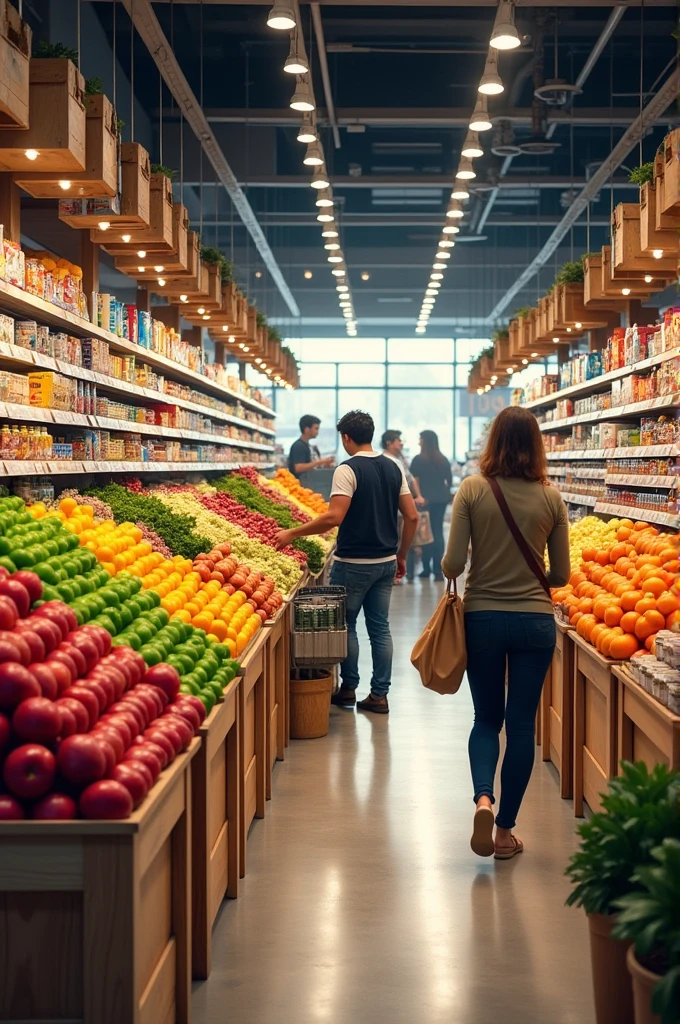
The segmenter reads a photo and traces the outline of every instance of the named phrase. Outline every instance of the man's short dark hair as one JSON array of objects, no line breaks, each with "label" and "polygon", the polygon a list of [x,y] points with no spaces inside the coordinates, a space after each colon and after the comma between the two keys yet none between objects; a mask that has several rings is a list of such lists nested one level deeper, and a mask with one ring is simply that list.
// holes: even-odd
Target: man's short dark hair
[{"label": "man's short dark hair", "polygon": [[337,424],[337,429],[340,434],[348,436],[355,444],[361,445],[371,443],[375,432],[375,426],[372,417],[368,414],[357,410],[353,410],[344,415]]},{"label": "man's short dark hair", "polygon": [[299,427],[302,434],[306,429],[309,429],[316,425],[321,423],[321,420],[317,417],[309,414],[302,416],[299,422]]},{"label": "man's short dark hair", "polygon": [[381,448],[386,449],[388,445],[401,438],[401,431],[395,430],[386,430],[383,434],[381,440]]}]

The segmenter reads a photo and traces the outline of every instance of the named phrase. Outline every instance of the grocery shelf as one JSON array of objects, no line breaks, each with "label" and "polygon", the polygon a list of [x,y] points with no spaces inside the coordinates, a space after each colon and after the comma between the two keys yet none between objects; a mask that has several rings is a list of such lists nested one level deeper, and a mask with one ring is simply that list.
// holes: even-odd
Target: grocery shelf
[{"label": "grocery shelf", "polygon": [[676,357],[680,356],[680,348],[677,347],[631,365],[615,369],[583,382],[564,388],[545,396],[523,403],[523,408],[532,409],[545,405],[553,404],[564,398],[583,395],[597,390],[603,385],[626,376],[634,372],[638,372],[651,368]]},{"label": "grocery shelf", "polygon": [[272,446],[246,440],[184,429],[167,427],[156,424],[149,424],[60,410],[37,408],[11,403],[0,403],[0,418],[43,424],[53,424],[139,433],[148,435],[237,447],[252,450],[272,452],[276,449]]},{"label": "grocery shelf", "polygon": [[598,500],[595,495],[579,494],[561,490],[558,486],[558,489],[564,501],[570,503],[587,506],[594,506]]},{"label": "grocery shelf", "polygon": [[84,337],[96,337],[108,342],[112,349],[125,354],[138,356],[150,365],[164,371],[172,378],[197,386],[218,396],[239,399],[246,405],[274,419],[276,414],[272,409],[238,391],[234,391],[187,367],[151,350],[119,337],[89,321],[25,291],[0,279],[0,308],[12,314],[39,320],[47,325],[61,328]]},{"label": "grocery shelf", "polygon": [[680,456],[680,446],[672,443],[666,444],[643,446],[636,446],[606,449],[599,449],[555,450],[547,452],[546,456],[549,461],[560,460],[573,460],[584,459],[591,460],[606,459],[629,458],[660,457]]},{"label": "grocery shelf", "polygon": [[675,529],[680,529],[680,518],[678,514],[647,509],[634,506],[612,504],[602,501],[597,501],[593,511],[623,518],[633,518],[663,525]]},{"label": "grocery shelf", "polygon": [[666,488],[673,489],[680,485],[680,477],[673,475],[617,474],[607,474],[604,479],[606,483],[619,486],[638,487]]},{"label": "grocery shelf", "polygon": [[0,464],[4,469],[0,476],[20,476],[95,473],[137,473],[160,472],[166,473],[183,472],[230,471],[245,467],[252,467],[258,470],[273,469],[276,463],[234,462],[139,462],[114,461],[5,461]]},{"label": "grocery shelf", "polygon": [[275,436],[275,430],[190,400],[131,383],[105,374],[68,363],[45,354],[31,351],[18,346],[0,342],[0,361],[4,363],[15,363],[23,366],[28,365],[59,372],[66,376],[87,381],[98,385],[128,398],[132,396],[165,405],[171,405],[201,414],[207,417],[269,435]]},{"label": "grocery shelf", "polygon": [[653,399],[621,406],[575,415],[557,420],[543,422],[538,425],[543,433],[559,429],[569,429],[574,425],[585,423],[604,422],[614,419],[624,418],[654,411],[661,408],[670,408],[680,404],[680,392],[675,392],[668,395],[659,396]]},{"label": "grocery shelf", "polygon": [[[606,473],[605,466],[594,468],[590,467],[581,469],[578,467],[572,471],[575,478],[581,480],[585,479],[604,480]],[[565,471],[564,467],[551,467],[548,471],[548,476],[558,476],[563,475]]]}]

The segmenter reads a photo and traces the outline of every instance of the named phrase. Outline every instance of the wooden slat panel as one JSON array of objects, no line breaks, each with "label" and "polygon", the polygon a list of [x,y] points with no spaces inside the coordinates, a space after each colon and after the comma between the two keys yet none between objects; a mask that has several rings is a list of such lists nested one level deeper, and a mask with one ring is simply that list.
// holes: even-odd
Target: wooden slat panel
[{"label": "wooden slat panel", "polygon": [[208,803],[207,826],[207,850],[212,849],[220,833],[227,815],[226,764],[226,746],[224,741],[214,755],[208,766],[208,783],[206,796]]},{"label": "wooden slat panel", "polygon": [[599,794],[607,789],[608,781],[606,773],[602,771],[601,767],[592,757],[587,749],[583,749],[583,763],[584,797],[589,806],[592,811],[599,811],[601,808],[601,802]]},{"label": "wooden slat panel", "polygon": [[163,794],[163,799],[158,801],[154,807],[153,812],[145,822],[143,827],[140,831],[139,850],[140,863],[139,867],[140,873],[144,874],[148,866],[155,858],[183,812],[185,807],[184,780],[182,776],[178,776]]},{"label": "wooden slat panel", "polygon": [[229,823],[225,820],[210,856],[209,879],[209,886],[208,921],[211,926],[227,891],[229,866],[228,857]]},{"label": "wooden slat panel", "polygon": [[272,770],[277,760],[277,743],[278,729],[279,707],[277,704],[271,712],[269,718],[269,735],[270,741],[268,745],[269,757],[269,763]]},{"label": "wooden slat panel", "polygon": [[561,768],[562,756],[562,741],[561,722],[554,708],[550,707],[550,759],[559,772]]},{"label": "wooden slat panel", "polygon": [[633,761],[643,761],[651,770],[657,762],[669,766],[669,759],[663,751],[656,745],[651,737],[636,725],[633,725]]},{"label": "wooden slat panel", "polygon": [[256,707],[256,698],[255,693],[252,689],[245,697],[244,710],[244,725],[242,741],[244,764],[248,766],[255,754],[256,740],[256,725],[255,721]]},{"label": "wooden slat panel", "polygon": [[603,770],[607,771],[608,732],[609,722],[607,704],[605,697],[597,686],[593,685],[591,680],[587,678],[585,689],[585,746]]},{"label": "wooden slat panel", "polygon": [[83,889],[83,843],[76,839],[53,840],[47,857],[44,844],[39,839],[13,839],[0,840],[0,891],[75,891]]},{"label": "wooden slat panel", "polygon": [[245,828],[246,834],[255,815],[257,802],[256,777],[256,758],[253,757],[246,771],[244,787],[244,814]]},{"label": "wooden slat panel", "polygon": [[139,1000],[146,988],[171,937],[172,860],[170,839],[166,839],[154,860],[141,879],[139,904],[140,922],[138,959],[137,990]]},{"label": "wooden slat panel", "polygon": [[139,1024],[175,1024],[176,1017],[175,1006],[176,940],[171,939],[165,947],[139,1003],[139,1013],[138,1020]]}]

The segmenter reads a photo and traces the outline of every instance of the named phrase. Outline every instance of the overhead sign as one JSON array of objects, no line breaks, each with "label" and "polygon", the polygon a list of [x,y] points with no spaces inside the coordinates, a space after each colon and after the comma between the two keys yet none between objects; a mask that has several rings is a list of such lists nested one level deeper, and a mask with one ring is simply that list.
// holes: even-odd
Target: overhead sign
[{"label": "overhead sign", "polygon": [[481,395],[464,391],[459,391],[459,402],[457,415],[462,416],[492,418],[504,408],[511,404],[512,388],[496,388]]}]

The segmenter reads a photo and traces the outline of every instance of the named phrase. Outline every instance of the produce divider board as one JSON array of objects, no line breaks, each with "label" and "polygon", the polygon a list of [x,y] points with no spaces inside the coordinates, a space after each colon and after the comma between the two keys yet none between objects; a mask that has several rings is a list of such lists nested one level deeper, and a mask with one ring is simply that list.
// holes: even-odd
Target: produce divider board
[{"label": "produce divider board", "polygon": [[635,680],[626,665],[619,665],[613,671],[619,682],[618,697],[618,748],[619,760],[644,761],[651,770],[656,763],[663,763],[674,769],[680,769],[680,718],[643,689]]},{"label": "produce divider board", "polygon": [[573,721],[574,709],[573,694],[574,672],[574,649],[571,640],[573,628],[556,619],[557,640],[552,662],[547,675],[541,698],[542,745],[542,757],[544,761],[551,761],[559,774],[560,795],[563,799],[571,798],[573,790]]},{"label": "produce divider board", "polygon": [[274,468],[274,463],[228,462],[127,462],[85,461],[81,462],[71,461],[44,462],[26,461],[7,461],[1,464],[5,475],[14,476],[53,474],[112,473],[127,473],[140,474],[152,472],[165,473],[177,473],[219,471],[225,472],[247,466],[262,470]]}]

